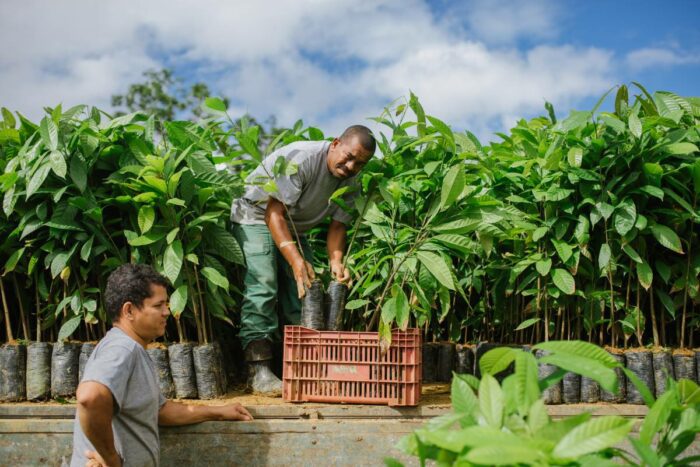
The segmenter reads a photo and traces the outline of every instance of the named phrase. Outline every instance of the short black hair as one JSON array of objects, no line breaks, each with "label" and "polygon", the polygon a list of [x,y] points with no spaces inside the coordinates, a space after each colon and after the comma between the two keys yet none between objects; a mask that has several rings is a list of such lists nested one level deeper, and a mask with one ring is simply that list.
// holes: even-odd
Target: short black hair
[{"label": "short black hair", "polygon": [[113,271],[108,278],[104,296],[107,314],[110,319],[113,323],[119,321],[121,309],[124,303],[129,302],[133,303],[136,307],[141,307],[145,299],[151,296],[151,285],[160,285],[166,288],[170,286],[169,280],[156,271],[152,266],[141,264],[123,264]]},{"label": "short black hair", "polygon": [[362,125],[353,125],[346,129],[339,138],[341,141],[348,142],[353,138],[356,138],[362,147],[371,155],[373,155],[376,148],[376,141],[369,128]]}]

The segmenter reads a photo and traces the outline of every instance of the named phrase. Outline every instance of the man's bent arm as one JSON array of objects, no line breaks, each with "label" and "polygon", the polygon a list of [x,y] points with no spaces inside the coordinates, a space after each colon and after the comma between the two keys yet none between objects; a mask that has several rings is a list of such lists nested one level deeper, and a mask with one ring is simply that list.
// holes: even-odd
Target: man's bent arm
[{"label": "man's bent arm", "polygon": [[288,242],[295,242],[290,231],[285,215],[285,208],[282,202],[270,197],[267,206],[265,216],[265,222],[271,233],[273,239],[278,248],[281,246],[280,251],[289,265],[293,266],[297,262],[303,259],[297,247]]},{"label": "man's bent arm", "polygon": [[173,426],[184,425],[208,421],[238,420],[243,421],[247,421],[252,420],[252,417],[246,409],[238,403],[219,406],[188,405],[168,400],[161,408],[159,412],[158,423],[162,426]]},{"label": "man's bent arm", "polygon": [[329,226],[327,237],[327,246],[331,271],[333,279],[346,283],[349,281],[350,277],[349,271],[343,265],[343,257],[345,253],[346,243],[347,229],[346,225],[341,222],[336,220],[332,220]]},{"label": "man's bent arm", "polygon": [[112,394],[108,387],[100,383],[92,381],[86,381],[79,384],[76,395],[77,401],[77,410],[82,431],[101,456],[109,466],[121,466],[121,461],[115,447],[112,427],[113,407],[114,402]]}]

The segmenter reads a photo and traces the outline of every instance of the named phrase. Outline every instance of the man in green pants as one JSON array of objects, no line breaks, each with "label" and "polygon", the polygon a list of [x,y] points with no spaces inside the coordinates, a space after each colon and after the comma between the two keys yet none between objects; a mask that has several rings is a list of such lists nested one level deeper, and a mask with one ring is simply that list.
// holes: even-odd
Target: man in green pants
[{"label": "man in green pants", "polygon": [[[277,304],[279,303],[283,320],[287,324],[299,324],[302,299],[315,276],[310,262],[312,254],[304,233],[330,215],[332,219],[327,236],[327,246],[333,278],[346,283],[351,278],[342,263],[346,242],[346,226],[351,220],[351,216],[329,200],[337,189],[355,186],[355,176],[374,154],[376,142],[369,129],[360,125],[348,127],[341,136],[331,141],[299,141],[278,149],[263,160],[264,167],[258,167],[247,179],[248,186],[243,196],[233,202],[231,212],[234,233],[243,251],[246,260],[245,287],[242,308],[240,337],[249,367],[248,387],[254,392],[280,395],[282,382],[271,372],[270,363],[272,358],[271,343],[278,334]],[[274,176],[277,189],[274,193],[267,193],[260,185],[269,179],[280,156],[297,167],[296,174]],[[300,236],[300,246],[295,240],[289,220]]]}]

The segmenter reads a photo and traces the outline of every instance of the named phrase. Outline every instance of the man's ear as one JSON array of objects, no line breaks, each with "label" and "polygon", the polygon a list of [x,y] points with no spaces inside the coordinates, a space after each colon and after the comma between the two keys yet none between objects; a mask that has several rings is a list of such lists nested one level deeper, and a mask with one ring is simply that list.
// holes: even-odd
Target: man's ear
[{"label": "man's ear", "polygon": [[120,318],[131,319],[132,315],[135,310],[135,308],[132,302],[131,302],[126,301],[122,306],[120,312]]}]

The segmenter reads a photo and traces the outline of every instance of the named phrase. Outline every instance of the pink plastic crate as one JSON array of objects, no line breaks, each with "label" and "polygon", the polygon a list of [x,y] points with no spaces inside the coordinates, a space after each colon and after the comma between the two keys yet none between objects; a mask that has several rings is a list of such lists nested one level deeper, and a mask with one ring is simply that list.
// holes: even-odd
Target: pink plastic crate
[{"label": "pink plastic crate", "polygon": [[392,330],[392,343],[387,353],[383,357],[380,352],[378,332],[319,331],[299,326],[285,326],[284,337],[283,400],[295,402],[331,402],[369,404],[386,404],[392,406],[416,406],[420,401],[422,372],[421,335],[419,329]]}]

